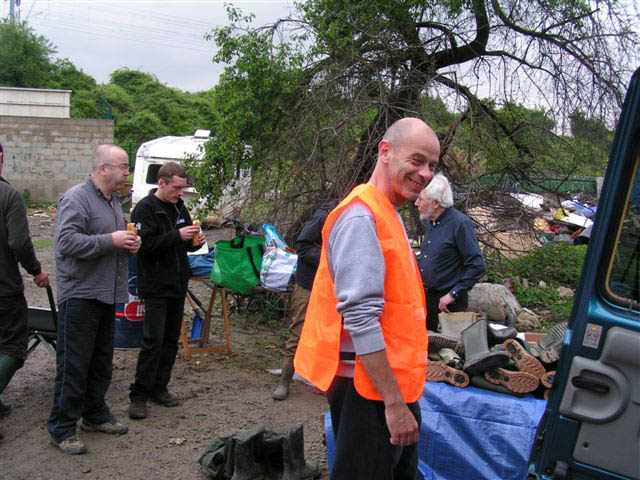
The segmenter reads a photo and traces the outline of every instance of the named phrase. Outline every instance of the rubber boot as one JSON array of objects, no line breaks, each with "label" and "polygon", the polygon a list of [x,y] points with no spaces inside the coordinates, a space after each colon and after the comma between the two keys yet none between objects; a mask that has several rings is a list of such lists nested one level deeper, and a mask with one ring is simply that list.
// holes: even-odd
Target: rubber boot
[{"label": "rubber boot", "polygon": [[460,337],[456,338],[447,336],[447,335],[441,333],[437,333],[432,331],[428,331],[428,353],[437,352],[443,348],[453,349],[457,354],[461,355],[464,353],[464,349],[463,345],[460,340]]},{"label": "rubber boot", "polygon": [[[1,395],[17,370],[21,367],[21,362],[13,357],[8,355],[0,355],[0,395]],[[0,401],[0,417],[8,415],[11,411],[11,407],[5,404]]]},{"label": "rubber boot", "polygon": [[263,444],[264,448],[263,452],[263,456],[266,468],[265,467],[266,478],[275,480],[281,477],[284,469],[283,460],[283,447],[284,435],[266,430],[263,437]]},{"label": "rubber boot", "polygon": [[477,375],[472,377],[470,381],[472,385],[481,388],[499,393],[502,393],[519,397],[525,396],[525,394],[521,393],[514,392],[508,389],[504,386],[500,384],[494,384],[486,380],[483,375]]},{"label": "rubber boot", "polygon": [[489,346],[491,346],[502,343],[509,339],[516,339],[518,331],[513,327],[497,328],[488,323],[488,330],[487,328]]},{"label": "rubber boot", "polygon": [[476,312],[454,312],[450,313],[439,313],[439,321],[441,332],[444,336],[459,342],[461,340],[461,332],[473,324],[478,320]]},{"label": "rubber boot", "polygon": [[302,480],[313,479],[319,476],[320,472],[318,467],[315,463],[304,460],[304,443],[303,428],[302,424],[298,424],[290,429],[285,436],[283,442],[283,460],[284,472],[281,480]]},{"label": "rubber boot", "polygon": [[433,382],[445,382],[451,385],[463,388],[468,386],[470,380],[468,375],[463,371],[447,365],[446,363],[440,362],[428,362],[427,369],[427,380]]},{"label": "rubber boot", "polygon": [[526,372],[534,376],[539,379],[546,373],[544,366],[522,346],[519,342],[514,339],[509,339],[503,343],[505,350],[510,356],[513,361],[516,365],[518,370],[522,372]]},{"label": "rubber boot", "polygon": [[262,464],[262,454],[264,427],[259,426],[248,430],[237,433],[234,437],[234,447],[233,451],[234,463],[233,475],[230,480],[255,480],[263,478],[264,474],[264,468]]},{"label": "rubber boot", "polygon": [[482,372],[506,366],[511,358],[506,351],[490,351],[489,348],[487,334],[487,324],[486,320],[480,320],[469,327],[462,332],[462,338],[464,346],[465,356],[465,361],[463,369],[470,377]]},{"label": "rubber boot", "polygon": [[280,381],[278,385],[272,394],[272,398],[276,400],[282,400],[286,399],[289,393],[289,386],[295,371],[293,362],[293,358],[287,358],[283,363],[281,373]]},{"label": "rubber boot", "polygon": [[561,322],[552,327],[544,338],[531,348],[531,354],[537,357],[542,362],[548,366],[555,364],[559,358],[562,349],[563,339],[567,329],[568,324],[565,322]]}]

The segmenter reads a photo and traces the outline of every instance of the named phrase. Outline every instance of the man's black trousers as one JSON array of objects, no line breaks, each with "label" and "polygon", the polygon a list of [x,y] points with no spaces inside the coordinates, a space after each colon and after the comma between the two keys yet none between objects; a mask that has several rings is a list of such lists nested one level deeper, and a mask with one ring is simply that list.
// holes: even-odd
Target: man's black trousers
[{"label": "man's black trousers", "polygon": [[184,298],[158,298],[150,297],[145,299],[145,316],[143,326],[143,340],[137,363],[135,383],[131,385],[130,401],[140,400],[145,401],[154,396],[167,391],[178,348],[178,343],[184,308]]},{"label": "man's black trousers", "polygon": [[53,406],[47,425],[49,433],[58,443],[75,434],[77,422],[81,417],[94,424],[100,424],[111,420],[112,416],[104,398],[111,383],[114,333],[115,305],[88,299],[72,298],[59,304],[56,351],[56,373]]},{"label": "man's black trousers", "polygon": [[[434,332],[438,331],[439,322],[438,315],[440,312],[439,306],[440,298],[447,295],[448,291],[443,291],[429,290],[425,289],[427,312],[427,329]],[[468,292],[464,291],[459,294],[453,303],[448,306],[448,310],[451,312],[463,312],[468,310]]]},{"label": "man's black trousers", "polygon": [[[357,393],[352,378],[336,377],[327,392],[335,444],[335,456],[330,476],[331,480],[414,480],[418,477],[418,443],[405,447],[395,446],[390,443],[390,433],[386,423],[384,402],[365,399]],[[418,402],[407,404],[420,427],[421,417]]]}]

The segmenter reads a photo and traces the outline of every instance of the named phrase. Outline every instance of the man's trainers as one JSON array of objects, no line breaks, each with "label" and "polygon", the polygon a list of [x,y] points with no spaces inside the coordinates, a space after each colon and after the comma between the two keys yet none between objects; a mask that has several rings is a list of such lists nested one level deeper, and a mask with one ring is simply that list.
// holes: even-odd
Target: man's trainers
[{"label": "man's trainers", "polygon": [[71,455],[77,455],[86,453],[87,449],[85,445],[81,439],[76,435],[69,437],[62,441],[58,442],[51,436],[51,443],[56,446],[64,453]]},{"label": "man's trainers", "polygon": [[150,398],[153,402],[161,405],[167,407],[174,407],[180,404],[180,402],[177,396],[167,391],[155,394]]},{"label": "man's trainers", "polygon": [[128,427],[114,419],[100,424],[95,424],[83,419],[83,421],[80,427],[82,431],[91,432],[100,432],[109,434],[120,435],[128,433]]},{"label": "man's trainers", "polygon": [[135,400],[130,402],[129,408],[128,410],[128,414],[131,419],[145,419],[148,415],[148,410],[146,401],[139,400]]}]

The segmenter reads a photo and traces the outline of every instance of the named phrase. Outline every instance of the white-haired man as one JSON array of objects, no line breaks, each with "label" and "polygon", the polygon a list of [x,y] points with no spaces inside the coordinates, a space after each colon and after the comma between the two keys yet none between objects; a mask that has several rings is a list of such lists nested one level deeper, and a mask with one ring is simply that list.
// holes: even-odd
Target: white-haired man
[{"label": "white-haired man", "polygon": [[484,273],[485,263],[474,230],[472,222],[467,216],[453,207],[453,196],[450,184],[445,175],[437,174],[420,194],[415,203],[418,208],[425,229],[419,263],[420,271],[426,292],[427,310],[427,328],[431,331],[437,331],[439,325],[438,316],[439,312],[453,312],[466,311],[468,307],[468,292]]}]

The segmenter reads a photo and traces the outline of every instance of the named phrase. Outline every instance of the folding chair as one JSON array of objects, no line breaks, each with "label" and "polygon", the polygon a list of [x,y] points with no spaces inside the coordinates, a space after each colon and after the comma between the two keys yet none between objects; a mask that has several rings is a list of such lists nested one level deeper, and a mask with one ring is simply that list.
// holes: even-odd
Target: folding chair
[{"label": "folding chair", "polygon": [[41,343],[46,347],[49,352],[55,359],[56,355],[57,327],[57,310],[50,285],[46,288],[50,309],[34,307],[28,307],[28,319],[29,345],[27,353],[27,357],[31,354],[36,347]]}]

